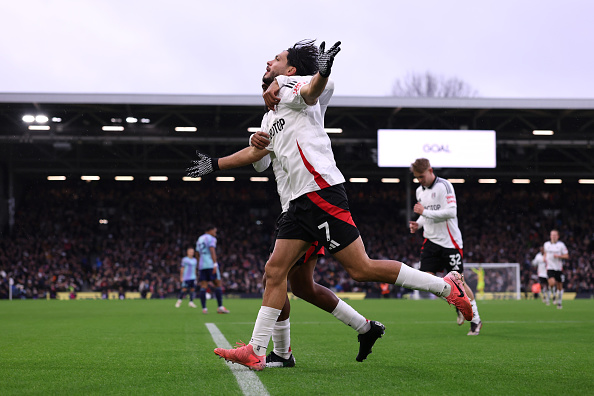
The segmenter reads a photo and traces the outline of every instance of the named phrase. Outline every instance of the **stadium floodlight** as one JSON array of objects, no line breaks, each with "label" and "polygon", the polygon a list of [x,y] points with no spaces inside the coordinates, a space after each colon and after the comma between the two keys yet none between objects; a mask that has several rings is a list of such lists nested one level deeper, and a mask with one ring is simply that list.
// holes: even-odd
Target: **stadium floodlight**
[{"label": "stadium floodlight", "polygon": [[132,176],[115,176],[115,180],[118,181],[133,181],[134,179],[134,177]]},{"label": "stadium floodlight", "polygon": [[90,181],[96,181],[100,180],[100,176],[90,175],[83,175],[82,177],[81,175],[81,180],[89,182]]},{"label": "stadium floodlight", "polygon": [[512,179],[512,183],[515,184],[530,184],[530,179]]},{"label": "stadium floodlight", "polygon": [[400,179],[398,178],[382,178],[381,181],[383,183],[400,183]]},{"label": "stadium floodlight", "polygon": [[230,182],[235,181],[235,177],[216,177],[216,181],[223,182]]},{"label": "stadium floodlight", "polygon": [[465,179],[451,178],[447,180],[453,184],[461,184],[465,183]]},{"label": "stadium floodlight", "polygon": [[554,131],[550,130],[533,130],[533,135],[544,136],[550,136],[554,134]]},{"label": "stadium floodlight", "polygon": [[43,115],[37,115],[35,118],[35,120],[36,122],[41,124],[46,123],[50,120],[49,119],[47,116]]},{"label": "stadium floodlight", "polygon": [[477,181],[481,184],[495,184],[497,183],[497,179],[480,179]]},{"label": "stadium floodlight", "polygon": [[339,134],[343,132],[342,128],[324,128],[324,131],[329,134]]},{"label": "stadium floodlight", "polygon": [[250,177],[250,181],[255,182],[268,182],[269,180],[269,178],[267,177]]},{"label": "stadium floodlight", "polygon": [[28,128],[30,130],[38,130],[36,131],[43,130],[50,130],[50,126],[48,125],[29,125]]},{"label": "stadium floodlight", "polygon": [[59,123],[62,122],[62,118],[58,117],[52,117],[51,121],[55,123]]},{"label": "stadium floodlight", "polygon": [[579,179],[578,182],[580,184],[594,184],[594,179]]},{"label": "stadium floodlight", "polygon": [[351,178],[350,177],[349,182],[354,183],[366,183],[368,182],[368,178]]},{"label": "stadium floodlight", "polygon": [[24,115],[22,118],[23,121],[27,123],[30,123],[35,121],[35,116],[31,115]]},{"label": "stadium floodlight", "polygon": [[168,181],[168,177],[166,176],[150,176],[149,179],[149,181]]},{"label": "stadium floodlight", "polygon": [[248,127],[247,130],[249,133],[254,133],[259,131],[262,129],[259,127]]},{"label": "stadium floodlight", "polygon": [[146,118],[141,118],[140,122],[144,124],[146,124],[150,123],[150,119]]},{"label": "stadium floodlight", "polygon": [[66,180],[66,176],[47,176],[47,180],[50,181],[64,181]]},{"label": "stadium floodlight", "polygon": [[109,223],[110,222],[106,219],[99,219],[99,224],[101,224],[105,225]]},{"label": "stadium floodlight", "polygon": [[544,183],[547,184],[562,184],[562,179],[544,179]]},{"label": "stadium floodlight", "polygon": [[137,123],[138,121],[138,119],[134,117],[127,117],[126,120],[127,123]]},{"label": "stadium floodlight", "polygon": [[196,132],[197,130],[197,128],[195,127],[175,127],[175,131],[178,132]]},{"label": "stadium floodlight", "polygon": [[124,129],[124,127],[122,126],[103,126],[102,129],[104,131],[123,131]]},{"label": "stadium floodlight", "polygon": [[188,182],[201,181],[201,177],[193,177],[186,176],[182,177],[182,179],[183,181]]}]

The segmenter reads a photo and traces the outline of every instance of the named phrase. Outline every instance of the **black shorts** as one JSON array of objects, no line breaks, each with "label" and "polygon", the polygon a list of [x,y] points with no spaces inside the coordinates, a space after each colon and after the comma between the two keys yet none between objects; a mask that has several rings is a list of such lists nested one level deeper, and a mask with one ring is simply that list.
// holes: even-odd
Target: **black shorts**
[{"label": "black shorts", "polygon": [[318,241],[332,253],[336,253],[348,246],[361,235],[353,220],[349,209],[347,196],[343,185],[339,184],[317,191],[305,194],[292,201],[288,211],[283,218],[279,227],[278,239],[297,239],[312,242]]},{"label": "black shorts", "polygon": [[184,280],[182,283],[182,288],[191,289],[195,288],[196,280]]},{"label": "black shorts", "polygon": [[445,248],[432,242],[426,238],[421,249],[420,261],[421,263],[420,270],[426,272],[437,273],[443,271],[447,273],[451,271],[456,271],[462,274],[464,273],[463,262],[463,251],[455,248]]},{"label": "black shorts", "polygon": [[547,285],[548,285],[548,278],[541,277],[537,278],[539,279],[539,283],[544,286]]},{"label": "black shorts", "polygon": [[549,271],[548,269],[547,274],[550,280],[550,278],[554,278],[557,282],[564,283],[565,279],[564,275],[563,275],[562,271],[550,270]]},{"label": "black shorts", "polygon": [[[315,241],[304,255],[296,261],[295,265],[301,265],[308,261],[311,257],[311,256],[315,254],[319,257],[320,256],[324,256],[325,254],[324,246],[317,241]],[[276,222],[276,225],[272,240],[271,247],[270,245],[269,253],[272,254],[278,236],[280,225],[284,216],[287,214],[284,212],[279,215]]]},{"label": "black shorts", "polygon": [[220,279],[220,274],[218,268],[217,269],[215,273],[213,273],[213,269],[211,268],[209,269],[201,269],[199,273],[199,281],[214,281]]}]

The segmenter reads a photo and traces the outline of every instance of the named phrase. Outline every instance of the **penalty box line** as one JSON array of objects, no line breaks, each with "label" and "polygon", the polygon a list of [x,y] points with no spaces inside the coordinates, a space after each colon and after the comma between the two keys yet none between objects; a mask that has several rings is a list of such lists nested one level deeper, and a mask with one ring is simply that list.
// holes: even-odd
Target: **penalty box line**
[{"label": "penalty box line", "polygon": [[[239,386],[245,396],[268,396],[269,394],[257,375],[246,367],[239,364],[235,364],[230,362],[226,362],[227,365],[236,378]],[[227,340],[222,333],[214,323],[207,323],[205,324],[211,335],[217,347],[227,349],[231,349],[231,345]]]}]

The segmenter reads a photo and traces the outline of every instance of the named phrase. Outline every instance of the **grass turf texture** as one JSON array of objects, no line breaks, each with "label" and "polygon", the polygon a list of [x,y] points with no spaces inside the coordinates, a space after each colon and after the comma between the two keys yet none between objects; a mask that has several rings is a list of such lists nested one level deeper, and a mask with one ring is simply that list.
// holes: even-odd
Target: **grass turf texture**
[{"label": "grass turf texture", "polygon": [[[594,300],[565,301],[563,311],[536,301],[480,301],[478,306],[485,324],[479,337],[466,336],[469,325],[456,326],[454,310],[441,300],[363,300],[348,302],[369,319],[379,320],[386,325],[386,335],[376,343],[372,354],[363,363],[355,362],[358,346],[355,332],[326,313],[302,301],[292,301],[292,345],[297,361],[296,368],[266,369],[257,375],[271,395],[339,394],[343,395],[496,394],[570,394],[577,395],[590,394],[593,382]],[[214,301],[209,301],[210,314],[204,316],[199,309],[188,308],[186,299],[179,309],[174,308],[175,300],[78,301],[0,301],[0,395],[44,394],[95,395],[118,394],[172,394],[241,395],[235,378],[223,360],[213,354],[215,345],[204,323],[215,323],[231,344],[239,340],[249,341],[261,300],[226,300],[230,315],[216,315]]]}]

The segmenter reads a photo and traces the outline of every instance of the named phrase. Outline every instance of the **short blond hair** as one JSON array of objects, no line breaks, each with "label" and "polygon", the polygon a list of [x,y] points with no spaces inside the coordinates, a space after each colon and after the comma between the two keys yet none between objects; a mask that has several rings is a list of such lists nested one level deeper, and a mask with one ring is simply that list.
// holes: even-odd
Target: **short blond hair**
[{"label": "short blond hair", "polygon": [[410,168],[411,172],[415,173],[423,173],[432,167],[428,159],[424,158],[418,158],[411,164]]}]

